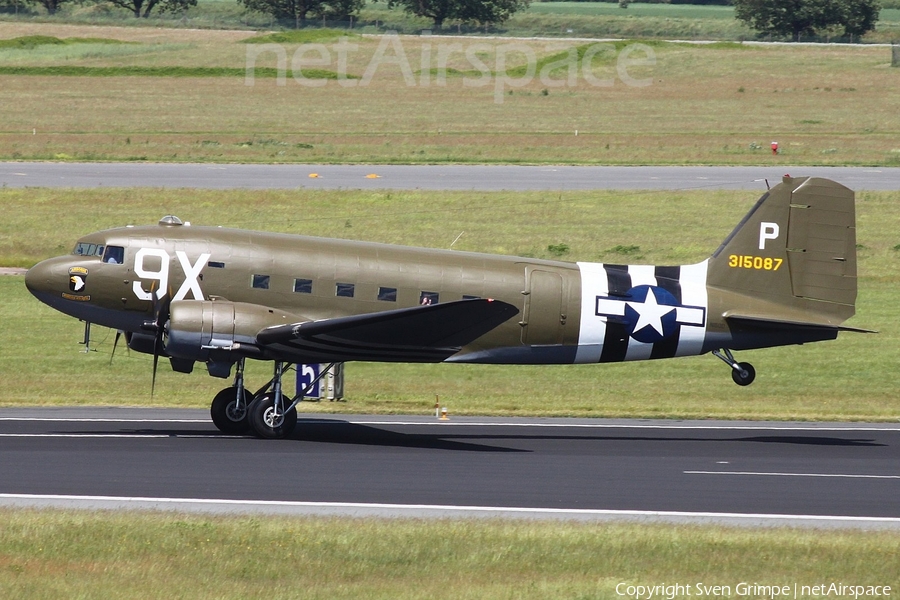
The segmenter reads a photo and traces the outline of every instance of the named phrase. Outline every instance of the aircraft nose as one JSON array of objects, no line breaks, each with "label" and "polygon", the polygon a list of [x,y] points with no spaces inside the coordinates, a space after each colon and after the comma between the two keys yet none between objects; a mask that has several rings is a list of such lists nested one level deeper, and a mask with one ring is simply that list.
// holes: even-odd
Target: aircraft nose
[{"label": "aircraft nose", "polygon": [[25,283],[28,290],[39,299],[44,295],[51,293],[58,294],[69,289],[68,257],[58,257],[39,262],[27,271],[25,277]]},{"label": "aircraft nose", "polygon": [[25,283],[28,290],[33,294],[44,290],[42,289],[50,282],[49,271],[47,261],[42,261],[26,271],[25,278]]}]

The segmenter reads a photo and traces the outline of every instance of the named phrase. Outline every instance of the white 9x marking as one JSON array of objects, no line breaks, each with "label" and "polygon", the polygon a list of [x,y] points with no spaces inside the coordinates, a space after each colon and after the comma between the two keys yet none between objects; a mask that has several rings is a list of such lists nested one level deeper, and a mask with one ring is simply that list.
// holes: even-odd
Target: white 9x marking
[{"label": "white 9x marking", "polygon": [[[142,248],[135,255],[134,271],[138,278],[158,281],[155,292],[143,290],[142,281],[134,281],[133,290],[137,298],[141,300],[152,300],[154,292],[158,300],[166,295],[168,289],[170,256],[164,249]],[[195,264],[191,263],[186,253],[182,251],[175,252],[186,278],[172,299],[174,301],[185,299],[188,293],[191,293],[193,299],[202,300],[204,296],[199,283],[199,276],[211,255],[207,253],[201,254]],[[149,269],[145,266],[145,260],[149,256],[160,260],[160,265],[157,270]]]}]

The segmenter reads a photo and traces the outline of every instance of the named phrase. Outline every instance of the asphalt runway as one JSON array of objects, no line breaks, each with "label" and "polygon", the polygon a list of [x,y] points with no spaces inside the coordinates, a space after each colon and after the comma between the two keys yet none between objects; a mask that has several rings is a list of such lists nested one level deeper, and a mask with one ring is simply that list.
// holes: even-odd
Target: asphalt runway
[{"label": "asphalt runway", "polygon": [[0,409],[0,505],[154,509],[209,512],[437,517],[492,517],[699,522],[900,528],[900,426],[889,424],[851,424],[472,418],[453,418],[443,423],[432,417],[302,416],[292,439],[269,440],[221,435],[210,422],[206,411],[80,408]]},{"label": "asphalt runway", "polygon": [[245,189],[402,189],[495,191],[621,189],[687,190],[694,189],[738,189],[764,191],[766,178],[772,186],[784,175],[828,177],[855,190],[900,190],[900,168],[862,167],[804,167],[780,165],[753,167],[676,167],[654,166],[640,167],[573,166],[393,165],[289,165],[233,164],[113,163],[22,163],[0,163],[0,185],[11,188],[32,187],[156,187],[222,189],[236,188]]}]

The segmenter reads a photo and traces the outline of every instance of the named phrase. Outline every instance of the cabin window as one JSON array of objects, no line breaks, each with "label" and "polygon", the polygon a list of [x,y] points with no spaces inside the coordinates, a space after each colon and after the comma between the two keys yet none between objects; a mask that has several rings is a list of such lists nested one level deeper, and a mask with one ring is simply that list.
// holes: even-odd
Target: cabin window
[{"label": "cabin window", "polygon": [[397,288],[387,287],[379,287],[377,299],[381,301],[397,302]]},{"label": "cabin window", "polygon": [[354,297],[355,285],[351,283],[336,283],[336,297],[346,297],[350,298]]},{"label": "cabin window", "polygon": [[312,294],[312,283],[313,283],[311,279],[302,279],[298,278],[294,280],[293,292],[297,293]]},{"label": "cabin window", "polygon": [[209,267],[214,268],[225,268],[225,264],[224,262],[216,261],[209,261],[208,263]]},{"label": "cabin window", "polygon": [[114,246],[107,246],[102,260],[104,263],[117,264],[124,264],[124,256],[125,252],[124,247]]},{"label": "cabin window", "polygon": [[437,304],[439,300],[439,292],[421,291],[419,305],[426,305]]},{"label": "cabin window", "polygon": [[270,276],[266,275],[254,274],[252,277],[252,287],[256,289],[269,289],[270,283]]},{"label": "cabin window", "polygon": [[471,300],[480,299],[480,296],[470,295],[463,295],[462,298],[464,300]]}]

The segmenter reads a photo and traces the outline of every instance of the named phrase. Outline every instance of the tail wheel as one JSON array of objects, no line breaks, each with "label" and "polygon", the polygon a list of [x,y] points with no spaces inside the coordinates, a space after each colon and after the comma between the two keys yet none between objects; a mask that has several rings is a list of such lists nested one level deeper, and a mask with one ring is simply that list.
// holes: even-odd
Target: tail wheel
[{"label": "tail wheel", "polygon": [[744,386],[750,385],[754,381],[756,373],[754,367],[749,363],[740,361],[732,371],[732,376],[733,380],[737,385]]},{"label": "tail wheel", "polygon": [[212,420],[218,429],[224,433],[238,435],[248,432],[250,428],[248,416],[249,408],[253,398],[249,391],[243,389],[242,402],[237,403],[237,388],[232,386],[221,390],[213,399],[210,410]]},{"label": "tail wheel", "polygon": [[253,401],[249,409],[249,423],[254,432],[261,437],[271,439],[279,439],[287,437],[293,432],[298,418],[296,409],[292,408],[285,413],[276,410],[273,392],[269,392]]}]

